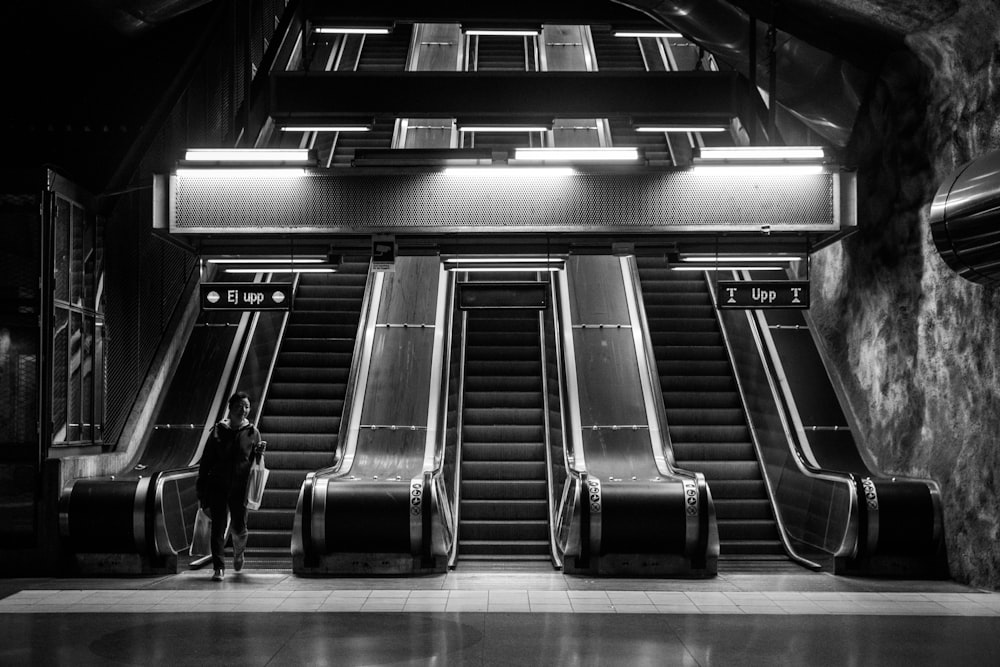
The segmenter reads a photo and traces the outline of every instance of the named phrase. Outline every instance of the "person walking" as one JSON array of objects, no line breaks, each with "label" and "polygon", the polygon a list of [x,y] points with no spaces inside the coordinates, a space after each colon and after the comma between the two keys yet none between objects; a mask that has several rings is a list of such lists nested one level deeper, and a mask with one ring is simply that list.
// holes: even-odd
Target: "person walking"
[{"label": "person walking", "polygon": [[212,581],[222,581],[225,575],[224,548],[228,512],[234,550],[234,570],[240,573],[244,564],[244,554],[248,536],[246,498],[248,481],[252,459],[262,456],[266,446],[256,426],[248,420],[251,404],[249,396],[246,392],[237,392],[230,397],[228,403],[228,416],[214,426],[205,445],[201,459],[196,487],[199,503],[211,519],[211,550],[213,569]]}]

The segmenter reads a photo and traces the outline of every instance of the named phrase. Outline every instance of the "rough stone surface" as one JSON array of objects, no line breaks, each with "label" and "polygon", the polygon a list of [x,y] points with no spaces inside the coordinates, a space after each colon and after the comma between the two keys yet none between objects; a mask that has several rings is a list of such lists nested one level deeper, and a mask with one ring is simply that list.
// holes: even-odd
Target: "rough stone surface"
[{"label": "rough stone surface", "polygon": [[992,0],[962,0],[947,20],[906,36],[908,52],[895,55],[884,66],[878,87],[856,125],[851,148],[859,170],[859,231],[840,245],[817,253],[813,275],[817,288],[813,313],[817,328],[850,391],[864,440],[882,472],[933,478],[941,483],[950,569],[957,580],[1000,590],[1000,343],[1000,289],[983,287],[960,278],[942,262],[929,233],[929,205],[938,186],[952,170],[969,160],[1000,148],[1000,7]]}]

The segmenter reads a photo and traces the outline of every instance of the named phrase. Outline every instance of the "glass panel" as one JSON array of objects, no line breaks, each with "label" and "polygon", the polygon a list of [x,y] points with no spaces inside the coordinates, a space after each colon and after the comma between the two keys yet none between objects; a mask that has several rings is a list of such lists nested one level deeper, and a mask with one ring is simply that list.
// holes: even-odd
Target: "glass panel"
[{"label": "glass panel", "polygon": [[596,119],[559,119],[553,123],[553,139],[555,147],[600,147],[600,137]]},{"label": "glass panel", "polygon": [[453,135],[453,121],[449,119],[433,118],[435,119],[408,119],[406,127],[405,142],[404,148],[450,148]]},{"label": "glass panel", "polygon": [[68,361],[69,375],[67,398],[67,424],[66,441],[75,441],[80,439],[81,408],[81,388],[83,372],[83,345],[82,316],[76,312],[70,312],[69,357]]},{"label": "glass panel", "polygon": [[95,225],[89,224],[84,226],[83,251],[83,306],[88,309],[97,310],[97,305],[95,301],[96,295],[96,284],[97,250],[95,242]]},{"label": "glass panel", "polygon": [[587,26],[571,25],[545,25],[543,29],[542,38],[545,50],[547,71],[588,71],[592,69],[589,56],[584,44],[584,30]]},{"label": "glass panel", "polygon": [[70,242],[69,238],[71,211],[71,204],[66,200],[55,196],[55,216],[53,234],[54,234],[53,261],[54,298],[63,301],[69,301],[69,254]]},{"label": "glass panel", "polygon": [[67,355],[69,334],[69,312],[62,308],[56,308],[54,315],[53,353],[52,420],[53,442],[61,442],[66,440],[68,372]]},{"label": "glass panel", "polygon": [[71,209],[70,252],[70,298],[72,305],[83,306],[83,276],[84,272],[83,259],[83,241],[85,225],[85,216],[82,208],[74,205]]},{"label": "glass panel", "polygon": [[361,420],[362,424],[369,425],[426,426],[434,328],[380,328],[375,331],[372,359]]},{"label": "glass panel", "polygon": [[567,265],[570,279],[573,322],[581,324],[629,324],[629,319],[620,264],[618,258],[609,256],[572,256]]},{"label": "glass panel", "polygon": [[93,441],[94,402],[94,317],[84,316],[83,321],[83,339],[81,359],[82,371],[81,376],[81,422],[80,439],[86,441]]},{"label": "glass panel", "polygon": [[581,424],[585,427],[593,425],[647,425],[647,418],[639,377],[639,372],[631,329],[606,329],[574,329],[574,341],[578,375]]}]

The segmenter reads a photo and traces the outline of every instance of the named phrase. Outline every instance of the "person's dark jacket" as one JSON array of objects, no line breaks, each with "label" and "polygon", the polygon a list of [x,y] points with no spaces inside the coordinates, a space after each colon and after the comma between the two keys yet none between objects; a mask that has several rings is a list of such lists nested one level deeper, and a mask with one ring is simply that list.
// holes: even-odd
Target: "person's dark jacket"
[{"label": "person's dark jacket", "polygon": [[233,429],[226,421],[221,421],[213,427],[202,454],[196,487],[198,500],[203,507],[210,506],[210,498],[227,497],[235,490],[245,490],[248,480],[253,450],[261,440],[259,430],[250,422],[237,429]]}]

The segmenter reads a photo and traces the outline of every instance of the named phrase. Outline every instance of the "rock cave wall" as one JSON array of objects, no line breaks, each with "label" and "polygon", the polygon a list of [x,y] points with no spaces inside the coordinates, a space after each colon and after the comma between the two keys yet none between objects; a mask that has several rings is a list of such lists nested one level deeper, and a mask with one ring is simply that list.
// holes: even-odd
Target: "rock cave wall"
[{"label": "rock cave wall", "polygon": [[874,92],[858,118],[849,152],[858,170],[858,231],[844,242],[817,253],[813,264],[814,304],[812,310],[816,328],[843,380],[862,431],[861,436],[881,472],[930,478],[941,483],[949,566],[955,579],[985,588],[1000,589],[1000,318],[1000,287],[984,287],[958,277],[940,258],[929,232],[929,210],[935,191],[948,174],[967,161],[1000,148],[1000,7],[992,0],[964,0],[949,19],[906,37],[907,50],[887,59]]}]

